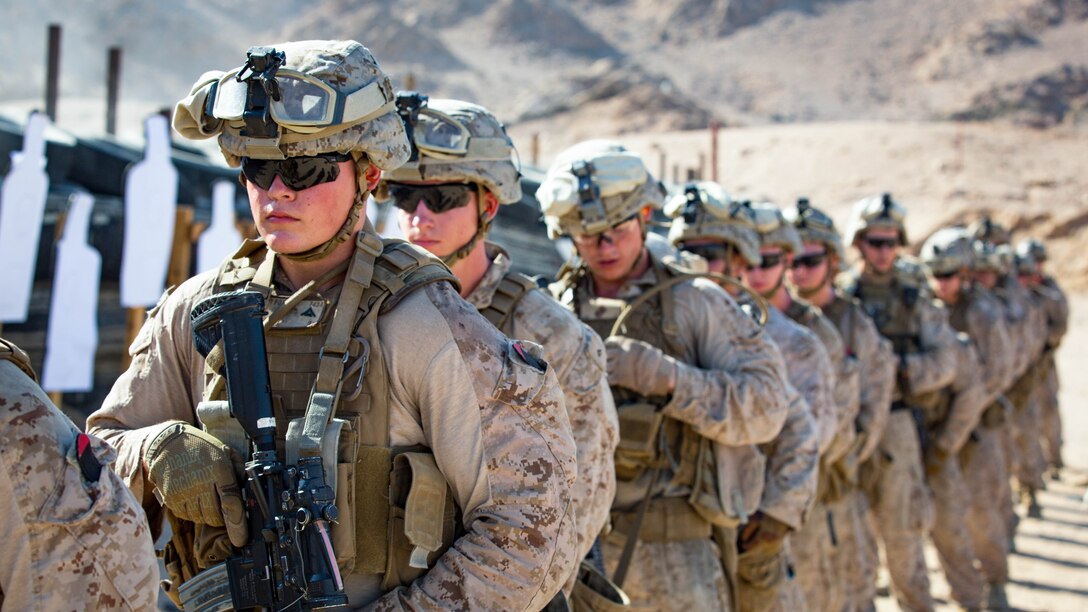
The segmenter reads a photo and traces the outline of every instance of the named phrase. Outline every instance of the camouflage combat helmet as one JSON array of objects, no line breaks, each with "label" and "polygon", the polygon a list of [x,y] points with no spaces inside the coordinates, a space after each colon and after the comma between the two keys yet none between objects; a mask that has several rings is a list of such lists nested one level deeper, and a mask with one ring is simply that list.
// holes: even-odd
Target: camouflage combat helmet
[{"label": "camouflage combat helmet", "polygon": [[1031,276],[1037,273],[1037,262],[1031,253],[1025,252],[1016,252],[1013,256],[1013,267],[1015,274],[1023,276]]},{"label": "camouflage combat helmet", "polygon": [[794,226],[787,222],[782,211],[775,204],[768,202],[760,202],[752,204],[756,227],[762,247],[773,246],[779,246],[789,253],[800,254],[803,249],[802,241],[800,235]]},{"label": "camouflage combat helmet", "polygon": [[998,251],[996,246],[991,243],[975,239],[972,244],[973,255],[972,262],[972,269],[979,272],[993,272],[1002,273],[1006,268],[1000,253]]},{"label": "camouflage combat helmet", "polygon": [[845,251],[842,239],[830,217],[822,211],[812,206],[808,198],[799,198],[796,206],[782,211],[786,221],[793,225],[799,234],[802,242],[814,242],[824,244],[828,251],[836,256],[840,266],[845,265]]},{"label": "camouflage combat helmet", "polygon": [[904,246],[908,244],[908,240],[904,223],[906,212],[904,207],[892,199],[891,194],[885,193],[879,196],[870,197],[860,200],[854,204],[845,238],[845,244],[855,244],[857,240],[863,236],[866,231],[877,228],[889,228],[898,231],[900,245]]},{"label": "camouflage combat helmet", "polygon": [[975,240],[979,240],[996,245],[1003,245],[1011,243],[1011,235],[1009,231],[1006,227],[987,216],[985,216],[973,222],[967,227],[967,231]]},{"label": "camouflage combat helmet", "polygon": [[536,193],[551,237],[580,233],[590,235],[600,234],[636,215],[645,207],[662,208],[665,194],[664,188],[647,170],[640,156],[618,143],[604,140],[591,140],[576,145],[562,152],[552,164]]},{"label": "camouflage combat helmet", "polygon": [[759,253],[759,237],[755,227],[754,218],[750,205],[746,202],[735,201],[716,183],[706,181],[686,184],[685,191],[670,198],[664,208],[665,214],[673,219],[668,236],[670,243],[677,247],[687,241],[710,238],[723,241],[735,248],[750,265],[758,265],[762,259]]},{"label": "camouflage combat helmet", "polygon": [[[385,174],[376,191],[376,196],[380,201],[388,197],[388,183],[417,182],[466,183],[491,192],[501,204],[512,204],[521,200],[520,172],[512,157],[515,153],[514,145],[501,122],[484,107],[467,102],[449,99],[431,99],[415,92],[401,92],[397,98],[397,106],[411,139],[412,155],[407,163]],[[487,215],[483,197],[478,197],[479,222],[477,231],[471,240],[453,253],[441,259],[450,266],[466,256],[489,231],[491,218]]]},{"label": "camouflage combat helmet", "polygon": [[1016,250],[1017,255],[1023,254],[1031,256],[1036,263],[1045,263],[1048,259],[1048,255],[1046,247],[1042,241],[1034,238],[1021,240],[1017,245]]},{"label": "camouflage combat helmet", "polygon": [[408,160],[410,150],[404,127],[396,112],[394,93],[389,79],[368,49],[356,41],[318,41],[287,42],[248,50],[246,64],[228,72],[211,71],[201,76],[192,88],[188,97],[177,103],[173,123],[177,132],[190,139],[206,139],[217,135],[220,148],[228,164],[238,168],[244,159],[273,160],[332,153],[350,154],[355,161],[358,187],[355,202],[341,230],[329,241],[304,253],[284,255],[289,258],[308,261],[322,258],[351,235],[368,195],[364,169],[371,163],[383,170],[392,170]]},{"label": "camouflage combat helmet", "polygon": [[962,269],[968,269],[972,267],[973,256],[972,239],[964,227],[950,227],[939,230],[927,239],[922,248],[921,259],[930,272],[938,275],[956,272]]}]

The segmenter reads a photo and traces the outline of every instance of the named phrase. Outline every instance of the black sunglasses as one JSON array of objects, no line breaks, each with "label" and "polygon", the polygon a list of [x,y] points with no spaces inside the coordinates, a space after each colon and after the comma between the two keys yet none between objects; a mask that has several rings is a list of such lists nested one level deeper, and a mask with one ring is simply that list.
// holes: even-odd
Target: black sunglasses
[{"label": "black sunglasses", "polygon": [[933,272],[932,274],[934,278],[942,280],[946,280],[958,274],[958,271],[955,270],[951,271]]},{"label": "black sunglasses", "polygon": [[242,173],[246,180],[255,184],[262,189],[267,190],[271,187],[276,176],[280,177],[285,186],[296,191],[304,190],[320,184],[336,180],[340,170],[339,163],[353,159],[352,154],[340,153],[326,153],[313,156],[303,156],[291,157],[281,160],[255,159],[247,157],[242,157]]},{"label": "black sunglasses", "polygon": [[691,253],[708,261],[723,260],[728,258],[731,249],[728,245],[722,244],[708,244],[690,245],[684,244],[680,247],[683,251]]},{"label": "black sunglasses", "polygon": [[752,266],[748,266],[750,270],[756,268],[765,270],[773,268],[783,263],[785,257],[785,253],[778,253],[776,254],[767,254],[761,256],[761,261],[759,264]]},{"label": "black sunglasses", "polygon": [[898,239],[892,238],[865,238],[864,242],[874,249],[888,249],[898,247],[899,243]]},{"label": "black sunglasses", "polygon": [[421,199],[425,204],[432,213],[438,214],[467,205],[471,200],[470,196],[474,188],[471,184],[412,185],[393,183],[388,183],[388,190],[389,194],[397,208],[408,213],[414,213]]},{"label": "black sunglasses", "polygon": [[822,264],[827,259],[827,252],[819,252],[795,257],[791,265],[791,268],[796,269],[801,267],[810,268],[814,268]]}]

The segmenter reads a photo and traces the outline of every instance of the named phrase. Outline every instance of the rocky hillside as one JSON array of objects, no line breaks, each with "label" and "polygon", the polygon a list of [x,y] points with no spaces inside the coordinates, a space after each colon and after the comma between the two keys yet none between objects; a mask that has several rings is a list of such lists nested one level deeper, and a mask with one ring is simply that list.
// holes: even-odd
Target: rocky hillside
[{"label": "rocky hillside", "polygon": [[351,37],[366,43],[401,84],[411,81],[432,95],[470,98],[491,107],[510,124],[531,123],[544,132],[564,129],[574,135],[699,128],[713,117],[729,125],[836,120],[963,120],[1012,122],[1039,127],[1088,124],[1086,72],[1088,68],[1088,0],[642,0],[315,0],[304,5],[283,0],[218,3],[207,0],[149,3],[126,0],[58,0],[45,4],[0,3],[0,22],[14,25],[4,38],[7,58],[22,69],[0,72],[0,107],[41,106],[47,24],[60,23],[65,27],[61,93],[68,99],[104,99],[106,47],[120,44],[125,50],[122,99],[153,108],[171,105],[206,68],[239,66],[248,45],[285,39]]}]

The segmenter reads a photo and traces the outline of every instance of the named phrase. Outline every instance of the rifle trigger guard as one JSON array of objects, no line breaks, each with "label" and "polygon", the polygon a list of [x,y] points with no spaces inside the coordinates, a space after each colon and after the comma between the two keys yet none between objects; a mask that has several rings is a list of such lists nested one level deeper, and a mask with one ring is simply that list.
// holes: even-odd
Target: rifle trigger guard
[{"label": "rifle trigger guard", "polygon": [[359,343],[361,347],[361,354],[346,367],[344,374],[344,380],[350,378],[358,369],[358,375],[355,381],[354,389],[343,398],[347,401],[353,401],[361,394],[363,380],[366,370],[366,364],[369,359],[370,351],[370,345],[364,337],[360,336],[354,336],[352,340]]}]

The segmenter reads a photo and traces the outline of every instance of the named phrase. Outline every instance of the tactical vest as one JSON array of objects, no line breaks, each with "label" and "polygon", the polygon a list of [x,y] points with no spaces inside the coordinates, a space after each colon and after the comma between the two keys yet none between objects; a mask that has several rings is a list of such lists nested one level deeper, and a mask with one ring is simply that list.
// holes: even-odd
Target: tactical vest
[{"label": "tactical vest", "polygon": [[33,369],[28,355],[13,343],[0,337],[0,361],[9,361],[11,362],[33,380],[37,383],[37,377]]},{"label": "tactical vest", "polygon": [[[700,435],[689,425],[660,413],[670,399],[663,396],[643,396],[625,388],[612,387],[620,428],[620,441],[615,454],[615,467],[618,480],[628,482],[637,480],[649,470],[672,470],[672,477],[665,489],[690,488],[689,504],[706,522],[725,527],[734,526],[738,521],[722,508],[713,443]],[[677,359],[684,359],[682,339],[676,321],[673,291],[666,289],[656,293],[628,314],[617,334],[646,342]],[[589,280],[584,267],[562,274],[557,284],[572,293],[572,307],[577,316],[603,338],[608,338],[626,303],[622,300],[592,297],[588,284]],[[689,278],[690,274],[650,257],[656,287],[676,277]]]},{"label": "tactical vest", "polygon": [[843,340],[845,352],[848,357],[857,357],[855,330],[858,323],[848,319],[858,315],[858,310],[864,309],[856,298],[848,297],[835,293],[831,301],[821,309],[826,317],[835,324]]},{"label": "tactical vest", "polygon": [[[379,317],[393,309],[404,297],[430,283],[448,281],[458,287],[457,279],[439,260],[405,242],[360,232],[356,240],[356,249],[336,304],[297,293],[286,300],[271,293],[272,260],[262,242],[249,242],[219,271],[218,291],[242,287],[265,293],[272,326],[266,320],[266,347],[277,427],[291,463],[293,451],[290,442],[311,400],[311,390],[322,387],[321,379],[329,377],[335,390],[334,415],[321,445],[335,448],[336,501],[341,517],[331,530],[338,564],[344,573],[382,575],[381,588],[385,591],[411,582],[427,571],[455,539],[460,522],[453,496],[429,449],[393,447],[390,442],[389,376],[384,360],[377,324]],[[206,387],[205,401],[225,398],[222,381],[214,374]],[[338,313],[338,308],[357,301],[353,312]]]},{"label": "tactical vest", "polygon": [[[850,292],[857,299],[875,324],[880,334],[891,341],[894,353],[899,357],[921,352],[922,346],[917,309],[919,301],[925,299],[919,288],[897,277],[887,284],[865,283],[858,278]],[[945,393],[940,389],[922,393],[910,393],[909,389],[904,388],[902,375],[898,379],[900,398],[898,405],[893,404],[893,408],[914,408],[922,410],[926,415],[927,422],[933,418],[933,413],[940,411]]]},{"label": "tactical vest", "polygon": [[520,301],[531,291],[537,288],[537,284],[529,276],[509,270],[500,282],[488,306],[480,310],[481,314],[498,329],[509,337],[513,331],[513,321],[512,316]]}]

